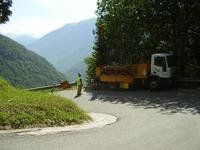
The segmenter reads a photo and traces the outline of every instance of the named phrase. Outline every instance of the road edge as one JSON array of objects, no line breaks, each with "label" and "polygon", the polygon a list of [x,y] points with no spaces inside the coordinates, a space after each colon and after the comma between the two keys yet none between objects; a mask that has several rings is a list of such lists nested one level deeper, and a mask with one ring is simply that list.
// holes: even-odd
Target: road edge
[{"label": "road edge", "polygon": [[61,127],[55,127],[37,128],[24,129],[8,130],[0,130],[0,135],[3,134],[11,134],[24,135],[41,136],[39,135],[53,134],[61,132],[70,132],[83,130],[95,128],[102,128],[107,125],[110,125],[114,123],[118,120],[118,118],[112,115],[108,114],[100,113],[95,113],[93,112],[88,114],[92,117],[92,121],[78,125],[73,125]]}]

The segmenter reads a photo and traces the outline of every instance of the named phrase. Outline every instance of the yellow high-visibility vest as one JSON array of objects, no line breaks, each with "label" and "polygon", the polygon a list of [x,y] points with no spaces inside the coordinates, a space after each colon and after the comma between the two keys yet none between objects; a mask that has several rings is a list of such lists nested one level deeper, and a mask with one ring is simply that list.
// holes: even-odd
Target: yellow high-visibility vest
[{"label": "yellow high-visibility vest", "polygon": [[78,76],[77,79],[77,86],[78,86],[82,85],[82,81],[81,77]]}]

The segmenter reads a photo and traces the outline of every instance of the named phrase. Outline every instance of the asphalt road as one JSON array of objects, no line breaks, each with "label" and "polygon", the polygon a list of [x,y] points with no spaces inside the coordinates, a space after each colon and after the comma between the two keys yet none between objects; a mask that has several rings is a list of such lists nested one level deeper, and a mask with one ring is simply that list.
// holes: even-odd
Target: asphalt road
[{"label": "asphalt road", "polygon": [[[116,92],[112,91],[100,91],[92,93],[83,93],[83,95],[75,100],[83,109],[89,112],[95,112],[111,114],[118,117],[118,121],[111,125],[106,126],[102,128],[96,128],[73,132],[64,132],[52,135],[34,136],[19,136],[12,134],[0,135],[0,150],[200,150],[200,91],[178,90],[173,91],[154,92],[144,91],[134,91],[130,92],[120,91]],[[66,97],[73,98],[75,94],[75,91],[63,91],[58,93],[58,94]]]}]

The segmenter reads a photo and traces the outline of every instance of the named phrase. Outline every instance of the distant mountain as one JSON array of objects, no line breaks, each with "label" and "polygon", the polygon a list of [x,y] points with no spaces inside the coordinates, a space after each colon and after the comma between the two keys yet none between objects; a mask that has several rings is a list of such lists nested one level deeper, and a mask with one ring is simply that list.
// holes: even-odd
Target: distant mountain
[{"label": "distant mountain", "polygon": [[26,35],[19,35],[21,36],[17,36],[17,37],[12,40],[14,40],[21,44],[25,46],[29,45],[37,40],[36,38]]},{"label": "distant mountain", "polygon": [[43,58],[35,53],[28,50],[25,47],[11,39],[0,34],[0,76],[1,76],[6,79],[15,86],[28,88],[33,87],[42,86],[57,83],[64,80],[64,78],[62,74],[56,71],[56,69]]},{"label": "distant mountain", "polygon": [[[72,70],[72,66],[76,66],[77,63],[83,62],[84,58],[86,58],[91,53],[94,40],[93,30],[95,29],[95,24],[96,20],[94,17],[93,19],[85,20],[78,23],[68,24],[52,32],[51,32],[40,39],[36,41],[29,45],[27,47],[40,55],[44,57],[56,67],[57,69],[63,73],[66,73]],[[83,69],[80,67],[75,69],[78,71]]]},{"label": "distant mountain", "polygon": [[78,63],[71,66],[72,67],[65,72],[63,73],[66,74],[68,80],[72,82],[72,81],[76,81],[77,75],[79,72],[84,80],[86,77],[86,67],[87,67],[85,63],[82,61]]},{"label": "distant mountain", "polygon": [[37,38],[27,35],[20,35],[10,34],[6,34],[6,36],[7,36],[13,40],[25,46],[29,45],[37,40]]}]

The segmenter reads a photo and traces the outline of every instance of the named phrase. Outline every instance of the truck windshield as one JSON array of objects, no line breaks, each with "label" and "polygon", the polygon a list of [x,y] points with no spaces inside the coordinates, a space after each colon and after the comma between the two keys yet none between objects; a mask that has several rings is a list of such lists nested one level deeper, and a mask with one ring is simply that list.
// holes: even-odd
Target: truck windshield
[{"label": "truck windshield", "polygon": [[157,66],[162,66],[160,67],[165,66],[166,66],[166,64],[165,57],[155,57],[154,65],[155,64]]},{"label": "truck windshield", "polygon": [[174,56],[167,56],[167,59],[168,67],[174,67],[176,63],[175,60]]}]

